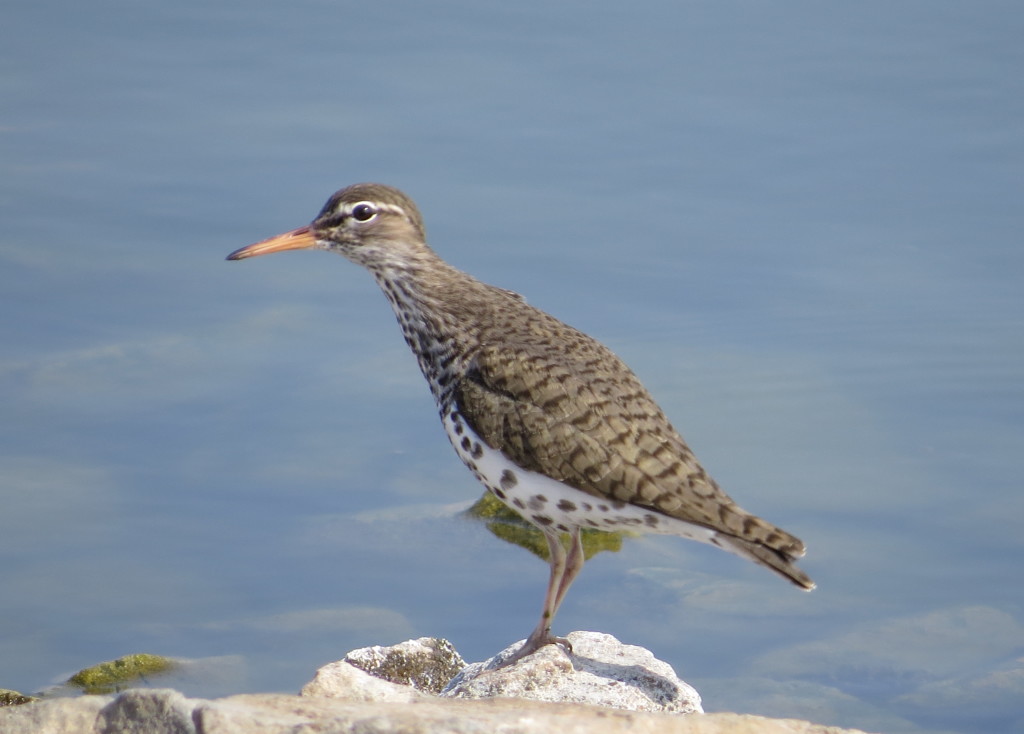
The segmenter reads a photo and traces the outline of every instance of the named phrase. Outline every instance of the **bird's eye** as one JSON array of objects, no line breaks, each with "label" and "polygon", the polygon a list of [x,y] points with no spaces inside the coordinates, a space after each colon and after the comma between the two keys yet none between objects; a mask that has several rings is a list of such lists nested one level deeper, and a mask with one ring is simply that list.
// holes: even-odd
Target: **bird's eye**
[{"label": "bird's eye", "polygon": [[356,221],[363,222],[369,221],[377,215],[378,209],[372,204],[363,202],[355,205],[352,209],[352,216]]}]

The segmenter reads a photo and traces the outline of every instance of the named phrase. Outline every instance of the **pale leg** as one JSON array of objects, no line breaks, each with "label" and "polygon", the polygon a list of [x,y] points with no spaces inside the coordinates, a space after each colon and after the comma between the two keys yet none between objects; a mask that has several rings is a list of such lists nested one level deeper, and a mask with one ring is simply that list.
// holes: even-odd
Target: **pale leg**
[{"label": "pale leg", "polygon": [[547,644],[560,644],[571,652],[571,646],[567,640],[551,635],[551,626],[560,605],[573,581],[583,567],[584,558],[579,529],[575,529],[571,534],[568,553],[562,544],[558,531],[543,531],[549,547],[549,557],[550,575],[541,616],[539,622],[522,647],[511,657],[502,663],[502,668],[534,652]]}]

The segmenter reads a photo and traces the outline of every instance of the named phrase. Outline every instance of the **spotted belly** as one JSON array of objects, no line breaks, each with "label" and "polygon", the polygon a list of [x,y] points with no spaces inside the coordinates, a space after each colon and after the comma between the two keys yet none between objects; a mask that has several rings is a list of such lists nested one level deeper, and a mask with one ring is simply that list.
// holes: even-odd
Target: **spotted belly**
[{"label": "spotted belly", "polygon": [[539,528],[570,532],[577,528],[589,528],[610,531],[628,531],[676,535],[715,545],[715,531],[668,516],[650,509],[615,500],[600,498],[564,484],[545,475],[519,467],[499,451],[491,448],[473,431],[456,411],[441,417],[445,430],[457,454],[483,485],[502,502]]}]

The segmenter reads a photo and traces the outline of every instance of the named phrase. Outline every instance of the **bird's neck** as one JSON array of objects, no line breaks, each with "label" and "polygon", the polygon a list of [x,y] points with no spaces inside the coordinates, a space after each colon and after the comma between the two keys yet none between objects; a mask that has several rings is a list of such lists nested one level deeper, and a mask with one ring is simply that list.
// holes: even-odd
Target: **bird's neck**
[{"label": "bird's neck", "polygon": [[424,263],[405,263],[401,269],[373,270],[373,275],[393,308],[406,341],[414,353],[435,398],[442,407],[449,403],[454,382],[467,368],[479,343],[478,331],[475,326],[481,318],[486,318],[484,292],[489,287],[438,259]]}]

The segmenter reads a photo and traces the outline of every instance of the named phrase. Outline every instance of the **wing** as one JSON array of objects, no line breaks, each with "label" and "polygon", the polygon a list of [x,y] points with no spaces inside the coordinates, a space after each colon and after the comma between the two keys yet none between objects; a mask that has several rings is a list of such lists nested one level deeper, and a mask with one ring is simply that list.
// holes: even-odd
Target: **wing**
[{"label": "wing", "polygon": [[[501,450],[521,467],[547,475],[594,496],[637,505],[723,533],[730,550],[771,566],[801,585],[790,573],[777,567],[805,552],[800,540],[741,509],[707,474],[632,371],[603,345],[538,310],[536,318],[545,322],[515,334],[503,329],[500,349],[483,337],[466,374],[453,391],[457,407],[470,426],[490,447]],[[775,564],[757,556],[763,552],[779,557]]]}]

